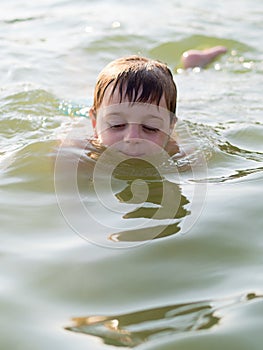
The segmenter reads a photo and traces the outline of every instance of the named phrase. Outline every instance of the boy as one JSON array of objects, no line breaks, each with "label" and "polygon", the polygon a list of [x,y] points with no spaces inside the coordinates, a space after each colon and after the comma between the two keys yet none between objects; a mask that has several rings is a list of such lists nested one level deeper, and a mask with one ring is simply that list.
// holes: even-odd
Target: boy
[{"label": "boy", "polygon": [[172,73],[166,65],[158,61],[139,56],[130,56],[128,57],[120,58],[107,65],[99,74],[94,93],[94,102],[89,114],[91,118],[95,138],[103,145],[107,147],[112,147],[120,153],[130,157],[142,157],[156,152],[162,148],[171,154],[178,152],[178,147],[175,141],[171,140],[171,136],[176,120],[175,112],[176,112],[177,89],[173,79]]}]

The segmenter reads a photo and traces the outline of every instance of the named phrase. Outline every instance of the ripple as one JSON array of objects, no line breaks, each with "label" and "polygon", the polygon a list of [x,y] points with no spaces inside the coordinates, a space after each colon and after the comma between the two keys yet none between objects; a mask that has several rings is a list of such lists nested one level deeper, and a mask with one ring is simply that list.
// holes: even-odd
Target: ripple
[{"label": "ripple", "polygon": [[232,155],[237,155],[245,159],[252,160],[259,162],[262,162],[263,160],[263,153],[261,152],[253,152],[243,149],[240,148],[231,144],[228,140],[224,143],[219,145],[219,149],[222,151]]},{"label": "ripple", "polygon": [[[246,122],[242,123],[238,122],[230,122],[213,126],[189,122],[188,121],[189,131],[200,140],[200,148],[207,154],[211,153],[210,157],[206,157],[208,167],[208,177],[199,180],[203,182],[217,183],[235,180],[248,177],[253,174],[262,173],[263,166],[262,137],[263,129],[261,124],[257,122]],[[216,176],[209,175],[214,172]]]},{"label": "ripple", "polygon": [[30,17],[23,17],[8,19],[4,20],[3,22],[7,24],[14,24],[22,22],[28,22],[37,20],[46,18],[43,16],[32,16]]},{"label": "ripple", "polygon": [[15,91],[11,88],[2,89],[1,94],[0,108],[0,112],[4,114],[11,114],[34,115],[38,116],[41,115],[54,115],[54,112],[57,111],[58,101],[53,95],[46,91],[42,89],[32,87],[25,84],[24,86],[13,87]]}]

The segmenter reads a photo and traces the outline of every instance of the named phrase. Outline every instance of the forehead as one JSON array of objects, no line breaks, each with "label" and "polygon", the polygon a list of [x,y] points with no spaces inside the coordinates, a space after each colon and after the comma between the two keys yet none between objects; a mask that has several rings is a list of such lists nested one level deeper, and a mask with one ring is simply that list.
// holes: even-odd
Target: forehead
[{"label": "forehead", "polygon": [[101,106],[98,111],[97,116],[98,118],[107,119],[112,119],[120,118],[129,120],[131,122],[139,122],[143,120],[151,119],[152,120],[164,122],[168,124],[170,121],[170,112],[165,108],[152,104],[137,102],[132,103],[130,102],[122,102],[120,103],[110,104],[106,106]]}]

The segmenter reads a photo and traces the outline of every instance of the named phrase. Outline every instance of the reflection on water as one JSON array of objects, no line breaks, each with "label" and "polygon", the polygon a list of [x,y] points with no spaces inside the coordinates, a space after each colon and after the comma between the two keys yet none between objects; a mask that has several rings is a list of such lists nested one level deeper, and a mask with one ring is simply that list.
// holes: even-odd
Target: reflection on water
[{"label": "reflection on water", "polygon": [[[162,171],[167,169],[161,159],[155,159],[155,164],[148,160],[133,158],[125,160],[116,160],[116,155],[110,152],[101,160],[100,156],[105,154],[103,149],[97,148],[93,141],[90,147],[88,144],[85,149],[86,161],[80,165],[93,172],[93,179],[94,187],[92,191],[96,192],[96,196],[99,204],[103,204],[103,199],[109,196],[112,199],[107,199],[108,207],[107,215],[112,216],[116,201],[119,209],[119,220],[127,220],[126,229],[116,233],[111,233],[107,235],[110,240],[115,242],[128,241],[132,242],[149,240],[163,237],[178,233],[180,230],[180,221],[191,213],[187,207],[189,201],[182,192],[181,188],[177,183],[170,181],[163,176]],[[81,180],[88,173],[79,168],[79,193],[85,191],[85,179]],[[175,181],[177,172],[176,163],[170,163],[170,171]],[[89,208],[89,193],[86,192],[87,208]]]},{"label": "reflection on water", "polygon": [[161,336],[167,336],[181,332],[198,331],[211,328],[218,325],[228,307],[247,302],[256,298],[262,298],[263,296],[250,293],[245,295],[221,300],[211,301],[205,301],[171,305],[163,307],[142,310],[120,315],[102,316],[75,317],[72,319],[73,325],[64,328],[73,332],[82,333],[99,337],[105,344],[132,348],[140,344]]},{"label": "reflection on water", "polygon": [[[112,234],[109,238],[115,241],[139,241],[159,238],[178,233],[180,230],[180,219],[191,213],[185,208],[189,201],[182,193],[180,188],[177,184],[164,179],[163,180],[160,176],[153,180],[141,177],[136,181],[128,180],[124,189],[121,191],[115,194],[119,201],[125,203],[138,204],[137,208],[123,215],[123,219],[137,219],[141,218],[158,220],[172,220],[171,223],[163,225],[159,224],[153,227],[149,227],[138,229],[124,231],[117,234]],[[147,198],[142,197],[146,190],[147,194]]]}]

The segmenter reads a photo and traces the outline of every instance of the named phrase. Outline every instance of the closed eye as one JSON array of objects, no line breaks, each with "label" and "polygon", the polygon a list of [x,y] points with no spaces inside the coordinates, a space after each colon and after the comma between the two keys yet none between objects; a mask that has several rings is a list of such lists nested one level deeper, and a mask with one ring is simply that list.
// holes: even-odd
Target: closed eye
[{"label": "closed eye", "polygon": [[146,125],[142,125],[143,130],[146,132],[151,133],[155,133],[159,131],[159,129],[157,128]]},{"label": "closed eye", "polygon": [[110,129],[117,130],[121,130],[125,128],[126,124],[124,123],[122,124],[118,124],[110,125]]}]

